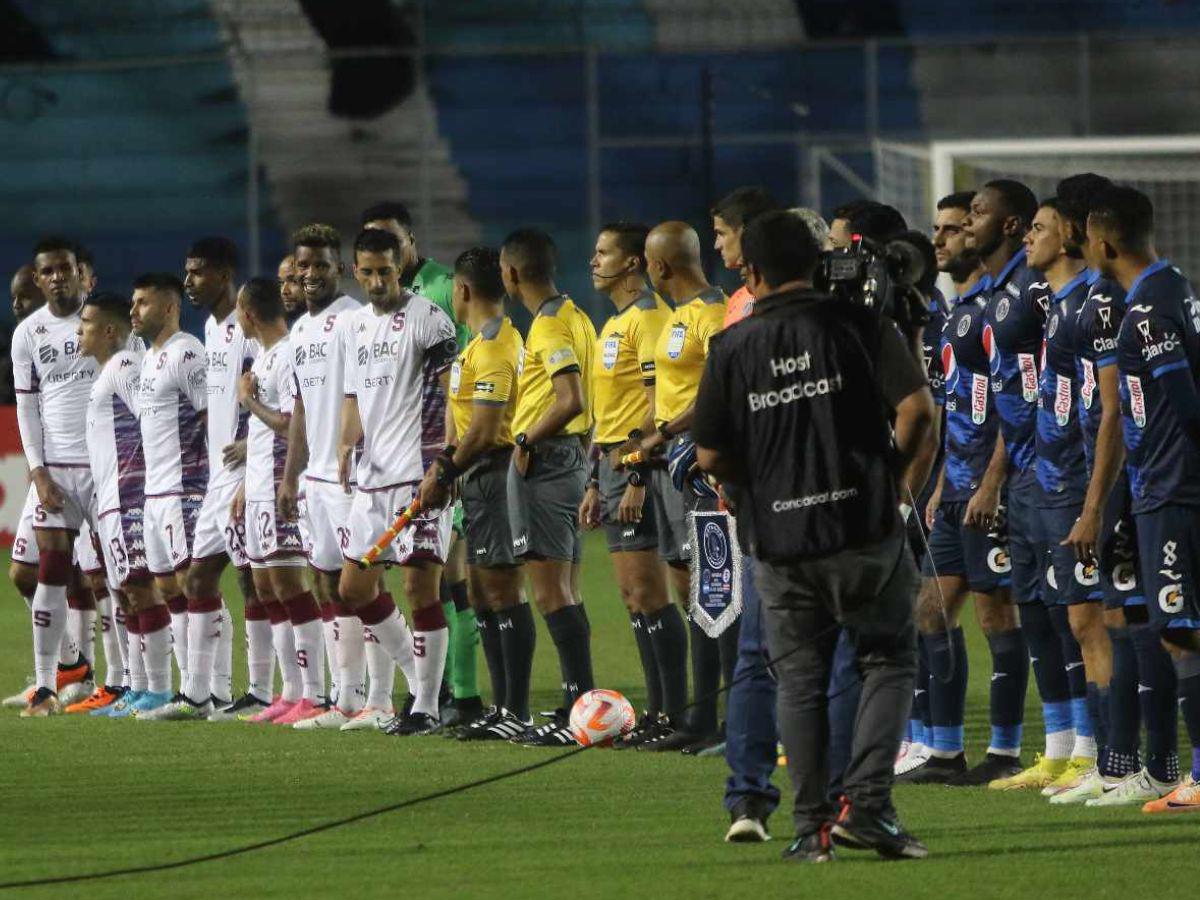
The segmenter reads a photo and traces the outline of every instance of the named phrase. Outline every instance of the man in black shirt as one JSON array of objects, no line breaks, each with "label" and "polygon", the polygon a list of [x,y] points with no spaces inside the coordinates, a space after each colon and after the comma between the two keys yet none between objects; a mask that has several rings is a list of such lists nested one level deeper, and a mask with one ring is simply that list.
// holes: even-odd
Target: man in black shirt
[{"label": "man in black shirt", "polygon": [[[721,481],[736,511],[740,541],[755,557],[772,659],[779,682],[779,726],[795,791],[796,838],[784,858],[817,862],[832,859],[831,836],[843,845],[871,849],[890,858],[923,858],[927,848],[901,828],[891,803],[892,767],[905,726],[916,663],[913,607],[918,580],[899,508],[924,488],[936,449],[932,428],[935,410],[924,372],[893,322],[811,290],[818,250],[805,225],[787,214],[769,213],[751,222],[742,238],[749,286],[758,299],[753,316],[714,338],[698,397],[693,428],[701,466]],[[828,772],[827,688],[839,625],[850,630],[863,676],[863,689],[843,805],[835,811],[825,794]]]}]

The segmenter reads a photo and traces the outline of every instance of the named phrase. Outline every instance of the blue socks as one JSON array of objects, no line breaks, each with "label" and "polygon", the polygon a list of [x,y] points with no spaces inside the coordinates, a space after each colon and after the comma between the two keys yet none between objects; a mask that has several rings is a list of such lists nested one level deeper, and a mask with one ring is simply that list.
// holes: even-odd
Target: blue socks
[{"label": "blue socks", "polygon": [[939,632],[925,636],[930,673],[929,686],[930,709],[933,728],[932,743],[928,744],[937,754],[952,755],[962,752],[968,672],[965,637],[961,626],[949,632]]},{"label": "blue socks", "polygon": [[1179,776],[1179,764],[1177,750],[1178,707],[1176,701],[1176,674],[1171,659],[1153,630],[1143,625],[1129,628],[1137,659],[1138,673],[1138,700],[1147,735],[1145,766],[1150,776],[1161,782],[1175,782]]},{"label": "blue socks", "polygon": [[[1021,628],[1027,644],[1035,678],[1043,707],[1044,726],[1047,737],[1047,749],[1050,749],[1051,737],[1060,733],[1073,731],[1069,686],[1063,659],[1062,644],[1052,622],[1049,611],[1040,600],[1020,605]],[[1067,735],[1068,743],[1073,739],[1073,735]]]},{"label": "blue socks", "polygon": [[1023,632],[1019,629],[987,635],[992,661],[992,676],[990,686],[990,708],[991,734],[988,751],[1018,756],[1021,744],[1024,705],[1028,682],[1028,652]]},{"label": "blue socks", "polygon": [[908,727],[907,739],[911,742],[926,745],[931,744],[933,739],[929,708],[929,677],[928,654],[924,635],[918,635],[918,668],[914,685],[912,705]]},{"label": "blue socks", "polygon": [[1140,728],[1140,716],[1138,692],[1138,665],[1130,629],[1126,628],[1108,628],[1112,645],[1113,661],[1112,678],[1109,686],[1107,739],[1102,749],[1098,765],[1101,776],[1109,778],[1120,778],[1138,770],[1138,743]]}]

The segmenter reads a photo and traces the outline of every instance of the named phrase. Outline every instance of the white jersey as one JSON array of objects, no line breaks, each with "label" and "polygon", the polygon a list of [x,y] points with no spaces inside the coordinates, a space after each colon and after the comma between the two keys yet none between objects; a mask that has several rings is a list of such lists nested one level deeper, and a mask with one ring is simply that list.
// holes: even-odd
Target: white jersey
[{"label": "white jersey", "polygon": [[121,350],[105,363],[91,389],[86,421],[88,450],[95,491],[97,514],[101,516],[114,511],[139,509],[143,506],[145,482],[145,462],[137,409],[142,351]]},{"label": "white jersey", "polygon": [[[88,466],[88,455],[85,424],[90,389],[98,370],[94,358],[80,356],[78,332],[81,320],[79,310],[65,317],[56,316],[46,304],[18,324],[13,334],[11,352],[15,389],[18,394],[37,395],[42,435],[41,459],[48,465]],[[35,458],[30,456],[30,466],[35,465]]]},{"label": "white jersey", "polygon": [[210,315],[205,324],[205,356],[207,371],[208,408],[207,415],[208,465],[212,487],[216,487],[242,480],[243,468],[241,464],[226,466],[223,461],[223,449],[234,441],[246,438],[249,413],[241,408],[237,399],[237,382],[250,367],[260,348],[257,342],[247,338],[237,322],[235,309],[220,322]]},{"label": "white jersey", "polygon": [[292,326],[290,334],[294,368],[294,390],[303,400],[308,451],[307,477],[314,480],[336,483],[338,479],[337,451],[342,401],[344,397],[343,380],[345,365],[344,322],[350,314],[363,308],[358,301],[348,296],[342,296],[333,301],[326,309],[315,315],[305,313]]},{"label": "white jersey", "polygon": [[[268,425],[252,414],[249,422],[245,479],[245,500],[250,501],[275,501],[276,489],[282,478],[287,451],[287,435],[275,433]],[[257,380],[257,399],[268,408],[290,415],[294,406],[292,353],[290,339],[285,335],[269,348],[265,349],[254,362],[251,371]]]},{"label": "white jersey", "polygon": [[207,406],[205,351],[199,341],[188,333],[181,331],[173,335],[159,348],[150,348],[143,358],[137,403],[146,465],[145,497],[181,495],[204,495],[208,481],[208,455],[205,433],[204,412]]},{"label": "white jersey", "polygon": [[445,402],[439,377],[449,369],[458,354],[454,324],[442,310],[425,297],[409,294],[398,311],[380,315],[370,304],[346,315],[347,338],[345,394],[356,397],[364,436],[357,472],[359,489],[378,490],[422,479],[422,443],[430,443],[422,432],[444,428],[444,422],[434,424],[423,414],[425,409]]}]

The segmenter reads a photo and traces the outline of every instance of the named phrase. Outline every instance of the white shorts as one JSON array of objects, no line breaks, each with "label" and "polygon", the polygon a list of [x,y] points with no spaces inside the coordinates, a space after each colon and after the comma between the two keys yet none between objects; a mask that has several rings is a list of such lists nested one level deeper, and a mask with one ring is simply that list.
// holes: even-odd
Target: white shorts
[{"label": "white shorts", "polygon": [[191,563],[194,532],[201,503],[200,496],[163,496],[146,498],[143,516],[143,534],[147,566],[154,576],[166,576],[186,568]]},{"label": "white shorts", "polygon": [[245,516],[246,552],[252,568],[264,568],[301,566],[306,563],[298,522],[291,522],[278,518],[275,500],[251,500],[246,502]]},{"label": "white shorts", "polygon": [[11,557],[13,562],[34,566],[39,564],[40,556],[34,532],[34,519],[38,504],[38,495],[35,487],[30,483],[20,519],[16,528]]},{"label": "white shorts", "polygon": [[244,524],[232,522],[230,511],[232,501],[241,481],[234,480],[217,487],[210,487],[205,495],[197,517],[191,555],[196,559],[203,559],[226,554],[235,567],[243,568],[250,564],[246,554]]},{"label": "white shorts", "polygon": [[302,531],[306,533],[306,548],[310,564],[314,568],[324,572],[340,572],[344,559],[344,554],[350,543],[349,519],[354,495],[346,493],[339,484],[308,479],[304,490],[306,498],[301,517]]},{"label": "white shorts", "polygon": [[84,574],[93,574],[103,571],[105,567],[102,562],[98,545],[98,536],[91,524],[89,519],[85,519],[77,536],[74,543],[74,560]]},{"label": "white shorts", "polygon": [[145,580],[150,574],[146,556],[143,528],[143,510],[135,508],[128,510],[112,510],[100,516],[98,523],[98,532],[107,579],[110,586],[120,588],[132,579]]},{"label": "white shorts", "polygon": [[89,465],[65,465],[46,464],[51,478],[60,489],[63,496],[63,508],[58,512],[52,512],[43,508],[40,503],[35,503],[33,529],[63,529],[78,532],[91,511],[94,494],[92,474]]},{"label": "white shorts", "polygon": [[[368,551],[411,502],[416,495],[418,484],[413,483],[377,490],[356,490],[352,500],[349,517],[350,531],[348,544],[343,553],[348,561],[357,561]],[[423,513],[413,520],[377,559],[379,563],[389,562],[403,565],[421,560],[444,564],[448,552],[453,522],[453,504],[443,509]]]}]

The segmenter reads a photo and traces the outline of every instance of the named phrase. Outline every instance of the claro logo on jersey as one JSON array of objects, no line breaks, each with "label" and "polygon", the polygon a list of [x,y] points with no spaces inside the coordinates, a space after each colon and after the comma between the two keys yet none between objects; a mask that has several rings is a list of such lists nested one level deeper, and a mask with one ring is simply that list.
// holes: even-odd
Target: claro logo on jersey
[{"label": "claro logo on jersey", "polygon": [[1129,393],[1130,415],[1137,427],[1144,428],[1146,423],[1146,415],[1145,400],[1141,381],[1138,376],[1128,375],[1126,381]]}]

